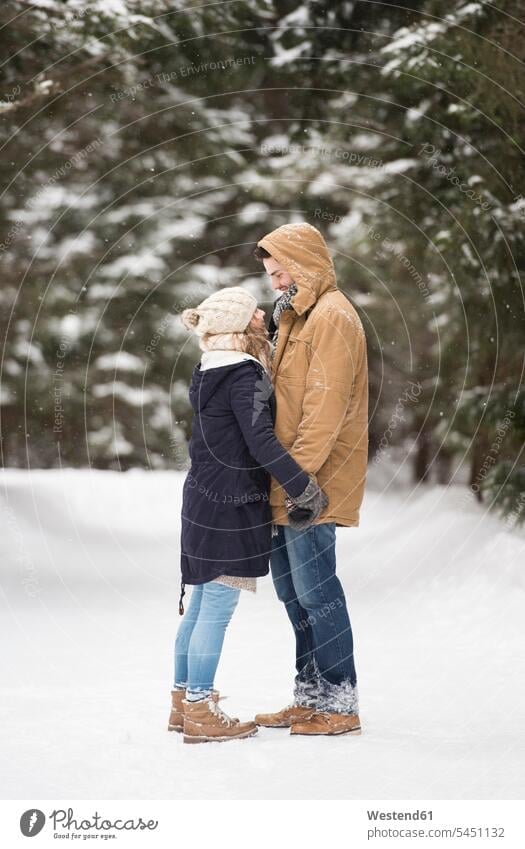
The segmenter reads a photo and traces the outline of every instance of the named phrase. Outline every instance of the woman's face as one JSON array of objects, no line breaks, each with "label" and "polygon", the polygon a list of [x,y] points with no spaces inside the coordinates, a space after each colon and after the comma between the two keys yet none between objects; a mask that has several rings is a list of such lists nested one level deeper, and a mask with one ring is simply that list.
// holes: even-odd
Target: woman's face
[{"label": "woman's face", "polygon": [[257,308],[254,313],[249,325],[250,328],[258,330],[261,330],[265,328],[265,313],[261,308]]}]

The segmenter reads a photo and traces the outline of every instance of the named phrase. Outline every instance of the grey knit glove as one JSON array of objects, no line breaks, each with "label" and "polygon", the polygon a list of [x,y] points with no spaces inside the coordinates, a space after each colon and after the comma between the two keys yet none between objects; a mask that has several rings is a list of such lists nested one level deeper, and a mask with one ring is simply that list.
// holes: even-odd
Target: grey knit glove
[{"label": "grey knit glove", "polygon": [[328,499],[324,492],[320,488],[314,475],[309,475],[310,481],[303,493],[292,499],[289,495],[285,500],[285,504],[287,509],[289,525],[295,530],[304,530],[310,527],[317,519],[328,504]]}]

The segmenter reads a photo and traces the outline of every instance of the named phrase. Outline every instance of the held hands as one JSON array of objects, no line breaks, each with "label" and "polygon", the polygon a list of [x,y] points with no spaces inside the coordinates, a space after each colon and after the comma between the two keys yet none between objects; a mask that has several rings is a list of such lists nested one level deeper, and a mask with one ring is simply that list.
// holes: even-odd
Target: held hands
[{"label": "held hands", "polygon": [[328,499],[324,492],[320,488],[314,475],[310,475],[310,481],[303,493],[293,499],[288,495],[285,500],[285,505],[287,509],[289,524],[295,530],[304,530],[310,527],[317,519],[328,504]]}]

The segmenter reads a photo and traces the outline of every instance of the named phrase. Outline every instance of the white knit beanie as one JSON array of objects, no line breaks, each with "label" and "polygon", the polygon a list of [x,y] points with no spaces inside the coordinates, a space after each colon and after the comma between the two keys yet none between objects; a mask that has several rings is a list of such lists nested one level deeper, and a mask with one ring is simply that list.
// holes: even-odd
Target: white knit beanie
[{"label": "white knit beanie", "polygon": [[227,287],[213,294],[200,303],[196,308],[187,309],[182,312],[181,319],[185,327],[200,336],[207,334],[240,333],[244,332],[252,317],[257,307],[257,299],[242,287]]}]

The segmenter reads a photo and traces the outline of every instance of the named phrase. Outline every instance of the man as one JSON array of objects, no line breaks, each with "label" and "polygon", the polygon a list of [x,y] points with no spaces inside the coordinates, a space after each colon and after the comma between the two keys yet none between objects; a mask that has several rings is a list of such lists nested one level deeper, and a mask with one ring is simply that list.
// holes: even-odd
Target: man
[{"label": "man", "polygon": [[254,254],[263,263],[273,289],[283,293],[276,302],[269,328],[274,346],[272,370],[277,406],[275,434],[305,471],[314,475],[330,502],[310,528],[300,531],[290,528],[284,491],[273,478],[270,496],[274,526],[271,568],[277,596],[284,604],[296,637],[296,672],[293,704],[273,714],[258,714],[255,722],[266,727],[291,727],[291,734],[312,735],[358,734],[361,730],[351,624],[343,590],[336,573],[336,526],[357,526],[364,491],[368,445],[368,389],[366,342],[363,327],[353,306],[337,287],[334,266],[321,232],[307,223],[283,225],[258,241]]}]

